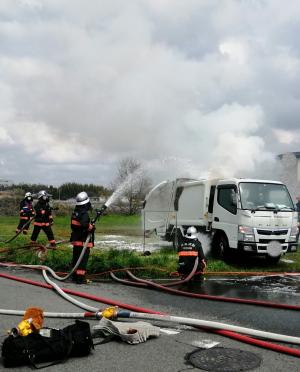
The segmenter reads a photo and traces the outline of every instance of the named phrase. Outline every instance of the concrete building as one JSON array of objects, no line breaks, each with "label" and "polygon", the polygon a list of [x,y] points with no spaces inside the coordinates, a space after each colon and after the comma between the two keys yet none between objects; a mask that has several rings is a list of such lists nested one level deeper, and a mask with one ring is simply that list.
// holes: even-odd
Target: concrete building
[{"label": "concrete building", "polygon": [[286,184],[288,188],[293,199],[294,203],[296,203],[296,197],[300,195],[300,152],[291,152],[278,155],[279,165],[279,176],[281,181]]}]

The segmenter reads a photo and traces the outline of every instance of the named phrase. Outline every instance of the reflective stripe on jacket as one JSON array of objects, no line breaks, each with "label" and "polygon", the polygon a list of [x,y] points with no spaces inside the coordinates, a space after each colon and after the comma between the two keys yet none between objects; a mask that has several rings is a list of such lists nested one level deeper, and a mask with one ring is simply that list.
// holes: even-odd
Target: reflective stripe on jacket
[{"label": "reflective stripe on jacket", "polygon": [[72,232],[71,234],[70,241],[73,246],[79,246],[83,247],[86,240],[89,234],[91,233],[90,239],[87,247],[91,249],[94,245],[94,233],[93,235],[94,226],[90,222],[90,218],[88,212],[84,207],[80,208],[76,207],[71,217],[71,228]]},{"label": "reflective stripe on jacket", "polygon": [[179,253],[178,251],[178,256],[192,256],[197,257],[198,255],[198,251],[180,251]]}]

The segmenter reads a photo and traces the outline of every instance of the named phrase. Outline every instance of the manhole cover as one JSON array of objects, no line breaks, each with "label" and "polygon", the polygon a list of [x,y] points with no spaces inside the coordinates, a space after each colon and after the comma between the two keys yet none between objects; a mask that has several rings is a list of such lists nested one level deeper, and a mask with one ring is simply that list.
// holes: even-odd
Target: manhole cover
[{"label": "manhole cover", "polygon": [[254,354],[249,352],[236,349],[217,347],[213,347],[215,348],[207,349],[197,350],[191,353],[187,356],[187,360],[195,367],[199,368],[206,371],[224,372],[247,371],[258,367],[261,363],[261,358]]}]

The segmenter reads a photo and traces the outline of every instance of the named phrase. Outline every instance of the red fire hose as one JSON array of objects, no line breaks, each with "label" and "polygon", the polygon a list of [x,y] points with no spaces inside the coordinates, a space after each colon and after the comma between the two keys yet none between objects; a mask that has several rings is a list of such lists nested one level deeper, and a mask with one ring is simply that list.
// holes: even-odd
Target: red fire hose
[{"label": "red fire hose", "polygon": [[[294,356],[300,357],[300,350],[298,349],[282,346],[268,342],[255,339],[251,337],[241,335],[230,331],[220,330],[214,330],[213,332],[229,337],[233,338],[242,342],[271,350],[280,352]],[[120,307],[138,312],[142,312],[152,314],[163,314],[163,313],[135,306],[122,303],[112,300],[105,298],[99,297],[92,295],[67,289],[64,289],[65,292],[73,295],[103,303],[114,305]],[[0,277],[17,281],[45,288],[51,289],[51,286],[46,284],[34,281],[27,279],[5,274],[0,273]]]}]

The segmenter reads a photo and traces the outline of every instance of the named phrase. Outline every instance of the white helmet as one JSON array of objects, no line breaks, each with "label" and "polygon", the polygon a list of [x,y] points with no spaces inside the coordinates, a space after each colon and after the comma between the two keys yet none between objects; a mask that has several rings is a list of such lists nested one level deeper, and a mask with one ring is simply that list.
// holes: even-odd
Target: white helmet
[{"label": "white helmet", "polygon": [[41,199],[45,200],[49,199],[49,196],[45,190],[41,190],[40,192],[39,190],[37,197],[39,198],[37,199]]},{"label": "white helmet", "polygon": [[32,198],[32,196],[31,192],[26,192],[24,197],[27,198]]},{"label": "white helmet", "polygon": [[194,226],[190,226],[187,230],[186,234],[185,236],[190,239],[194,239],[197,238],[197,230]]},{"label": "white helmet", "polygon": [[78,194],[77,193],[76,200],[76,206],[79,206],[84,205],[90,202],[89,198],[87,193],[83,191]]}]

